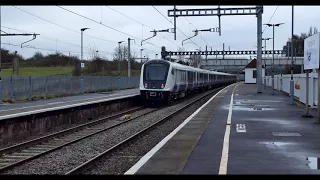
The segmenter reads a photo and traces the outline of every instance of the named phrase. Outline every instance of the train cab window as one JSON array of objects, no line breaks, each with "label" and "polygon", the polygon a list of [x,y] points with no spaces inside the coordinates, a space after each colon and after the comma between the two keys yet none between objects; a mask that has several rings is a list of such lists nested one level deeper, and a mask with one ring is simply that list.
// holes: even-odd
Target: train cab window
[{"label": "train cab window", "polygon": [[165,80],[166,78],[167,73],[168,69],[168,67],[162,64],[151,64],[147,66],[146,67],[146,75],[145,73],[146,80]]}]

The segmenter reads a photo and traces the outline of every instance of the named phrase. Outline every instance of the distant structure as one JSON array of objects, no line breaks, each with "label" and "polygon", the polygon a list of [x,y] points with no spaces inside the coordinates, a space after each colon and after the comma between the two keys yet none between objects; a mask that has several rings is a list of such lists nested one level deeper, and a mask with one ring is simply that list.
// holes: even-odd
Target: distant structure
[{"label": "distant structure", "polygon": [[[245,83],[248,84],[256,84],[257,74],[257,61],[258,60],[254,59],[250,62],[249,62],[245,68]],[[266,67],[262,66],[262,78],[266,77],[265,76],[265,68]]]}]

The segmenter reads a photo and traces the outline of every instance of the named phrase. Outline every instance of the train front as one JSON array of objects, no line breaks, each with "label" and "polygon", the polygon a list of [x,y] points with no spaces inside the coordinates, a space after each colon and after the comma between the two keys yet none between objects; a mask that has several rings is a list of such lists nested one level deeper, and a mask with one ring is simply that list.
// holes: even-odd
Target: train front
[{"label": "train front", "polygon": [[148,102],[157,101],[162,100],[160,101],[165,101],[169,100],[170,92],[170,88],[168,84],[170,84],[168,81],[168,77],[170,74],[168,73],[170,69],[170,62],[163,60],[150,60],[143,65],[141,70],[140,81],[140,89],[141,97]]}]

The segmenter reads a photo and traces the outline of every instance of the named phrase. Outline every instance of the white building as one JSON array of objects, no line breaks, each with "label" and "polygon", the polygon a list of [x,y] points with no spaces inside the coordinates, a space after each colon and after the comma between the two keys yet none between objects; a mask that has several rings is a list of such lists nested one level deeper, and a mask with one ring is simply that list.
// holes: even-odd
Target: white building
[{"label": "white building", "polygon": [[[245,68],[245,83],[248,84],[254,84],[256,83],[257,73],[257,64],[256,59],[254,59],[250,62],[249,62]],[[265,75],[265,69],[263,65],[262,70],[262,79],[264,79]]]}]

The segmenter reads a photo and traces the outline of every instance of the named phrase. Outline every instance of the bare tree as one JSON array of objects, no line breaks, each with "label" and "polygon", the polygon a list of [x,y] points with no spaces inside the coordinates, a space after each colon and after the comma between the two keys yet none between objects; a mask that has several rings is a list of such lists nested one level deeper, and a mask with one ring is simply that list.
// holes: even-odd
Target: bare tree
[{"label": "bare tree", "polygon": [[313,31],[311,30],[313,30],[312,26],[310,26],[308,34],[308,36],[312,36],[313,35]]},{"label": "bare tree", "polygon": [[[301,33],[301,35],[293,35],[293,46],[296,50],[296,51],[300,53],[296,55],[299,57],[303,57],[304,51],[303,53],[304,47],[304,40],[309,37],[318,32],[318,29],[315,27],[310,26],[309,29],[308,33]],[[285,43],[287,43],[284,47],[283,45],[283,50],[285,50],[286,54],[286,56],[291,56],[291,38],[289,38],[289,40]]]},{"label": "bare tree", "polygon": [[189,65],[190,66],[194,67],[198,67],[198,62],[199,64],[201,59],[202,59],[201,55],[197,55],[193,54],[195,55],[190,55],[190,57],[185,59],[187,60],[186,61]]},{"label": "bare tree", "polygon": [[97,48],[93,47],[94,48],[90,48],[90,56],[91,60],[97,59],[99,56],[98,57],[98,52],[99,52]]},{"label": "bare tree", "polygon": [[[114,49],[113,56],[113,60],[115,63],[115,68],[116,66],[118,70],[118,66],[120,64],[120,69],[122,75],[126,75],[127,71],[125,71],[128,67],[128,47],[125,45],[121,45],[123,46],[118,46]],[[131,49],[130,54],[131,54],[130,57],[131,68],[134,69],[140,69],[140,63],[135,59],[139,59],[136,54]],[[119,60],[121,60],[121,61],[119,64]]]},{"label": "bare tree", "polygon": [[117,47],[115,49],[114,48],[113,59],[119,61],[117,60],[121,60],[119,59],[123,60],[127,59],[128,55],[128,47],[124,45],[123,46]]},{"label": "bare tree", "polygon": [[314,34],[318,33],[318,31],[317,27],[314,27]]}]

